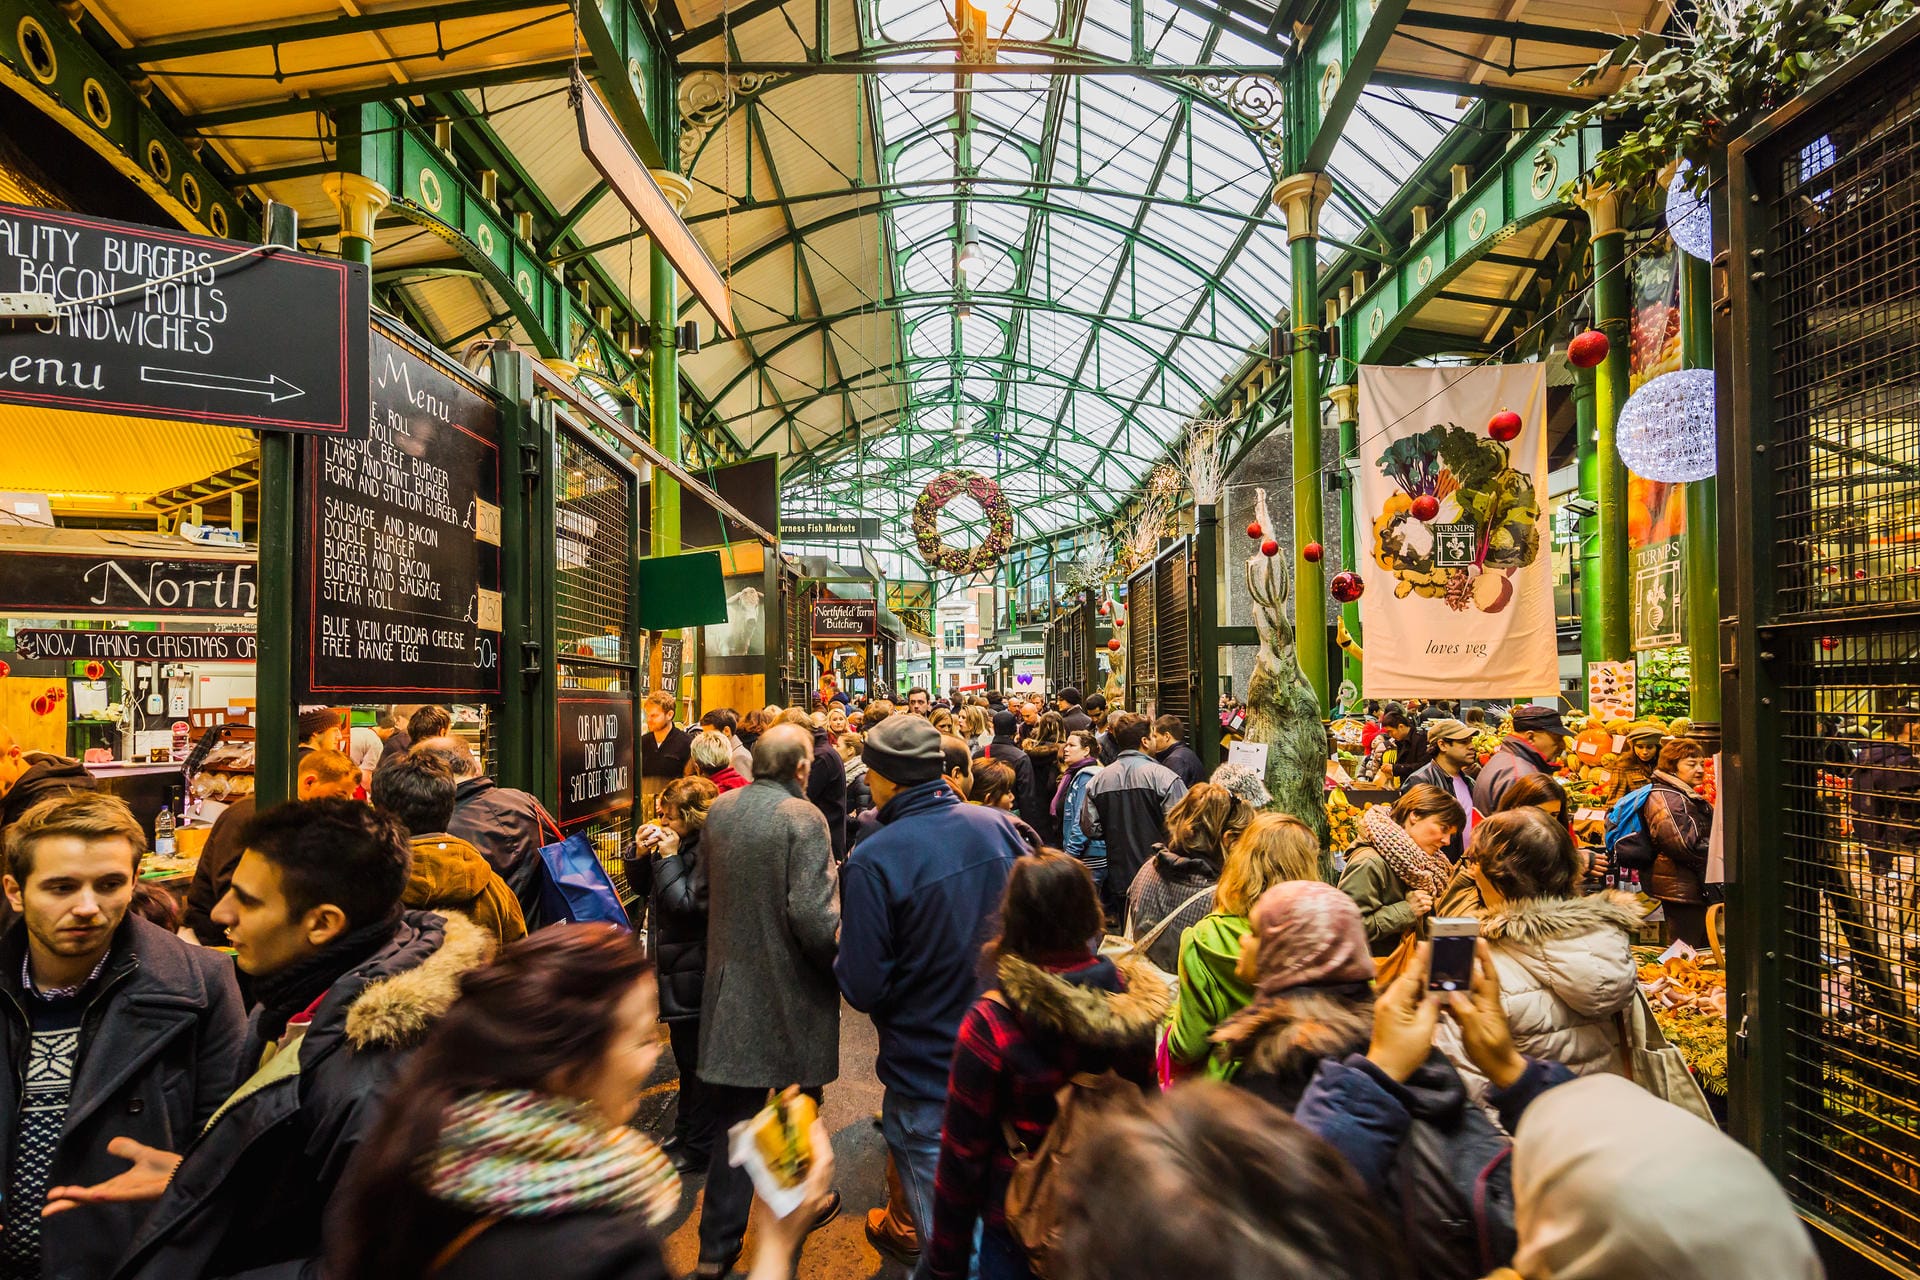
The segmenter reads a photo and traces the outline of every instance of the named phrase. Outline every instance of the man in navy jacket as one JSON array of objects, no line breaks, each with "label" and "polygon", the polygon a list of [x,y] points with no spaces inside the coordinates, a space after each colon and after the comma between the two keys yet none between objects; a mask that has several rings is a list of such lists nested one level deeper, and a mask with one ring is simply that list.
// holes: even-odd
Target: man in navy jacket
[{"label": "man in navy jacket", "polygon": [[919,716],[890,716],[868,735],[862,753],[881,825],[856,846],[842,869],[841,936],[834,971],[848,1004],[871,1015],[879,1034],[878,1076],[885,1088],[881,1126],[901,1178],[912,1220],[923,1232],[932,1221],[933,1196],[949,1072],[960,1020],[983,989],[978,972],[982,944],[993,935],[1010,867],[1027,848],[1010,816],[996,809],[965,804],[943,777],[944,757],[939,731]]}]

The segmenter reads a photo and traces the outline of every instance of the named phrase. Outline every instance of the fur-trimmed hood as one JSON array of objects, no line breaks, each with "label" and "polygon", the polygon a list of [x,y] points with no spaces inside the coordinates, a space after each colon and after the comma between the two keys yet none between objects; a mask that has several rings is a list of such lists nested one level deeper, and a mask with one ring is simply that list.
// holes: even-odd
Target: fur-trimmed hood
[{"label": "fur-trimmed hood", "polygon": [[1118,992],[1075,982],[1012,955],[1002,955],[996,965],[1000,987],[1009,1004],[1033,1027],[1066,1037],[1086,1045],[1108,1050],[1136,1049],[1150,1043],[1172,1008],[1173,995],[1165,983],[1142,961],[1133,955],[1111,958],[1126,987]]},{"label": "fur-trimmed hood", "polygon": [[1319,1060],[1365,1049],[1371,1037],[1373,1014],[1371,1001],[1358,1002],[1321,991],[1303,990],[1268,1000],[1259,1000],[1227,1020],[1211,1034],[1213,1042],[1227,1046],[1246,1070],[1263,1075],[1284,1076],[1307,1073]]},{"label": "fur-trimmed hood", "polygon": [[1491,940],[1502,938],[1521,945],[1539,945],[1556,938],[1578,935],[1611,926],[1631,935],[1639,929],[1644,913],[1634,895],[1614,889],[1599,894],[1567,898],[1536,898],[1511,900],[1482,920],[1481,935]]},{"label": "fur-trimmed hood", "polygon": [[489,962],[495,949],[495,937],[458,912],[442,911],[445,933],[440,945],[417,964],[371,982],[354,998],[345,1015],[345,1035],[350,1046],[357,1051],[372,1047],[401,1048],[417,1043],[458,997],[461,976]]}]

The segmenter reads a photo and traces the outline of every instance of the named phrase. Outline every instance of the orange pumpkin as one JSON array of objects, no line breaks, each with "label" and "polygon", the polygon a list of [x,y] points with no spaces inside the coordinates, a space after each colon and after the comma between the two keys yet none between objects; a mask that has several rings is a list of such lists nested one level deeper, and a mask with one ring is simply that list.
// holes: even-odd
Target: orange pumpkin
[{"label": "orange pumpkin", "polygon": [[1595,765],[1612,752],[1612,734],[1603,727],[1595,726],[1583,730],[1574,740],[1571,753],[1584,764]]}]

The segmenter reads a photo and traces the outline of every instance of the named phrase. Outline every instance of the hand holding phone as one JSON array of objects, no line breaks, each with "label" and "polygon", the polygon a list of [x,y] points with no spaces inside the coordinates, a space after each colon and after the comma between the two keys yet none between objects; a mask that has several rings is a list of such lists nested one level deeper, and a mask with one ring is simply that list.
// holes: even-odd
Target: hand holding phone
[{"label": "hand holding phone", "polygon": [[1475,944],[1479,934],[1479,920],[1471,917],[1436,917],[1429,921],[1429,938],[1431,945],[1431,957],[1428,979],[1428,990],[1444,992],[1467,991],[1472,984]]}]

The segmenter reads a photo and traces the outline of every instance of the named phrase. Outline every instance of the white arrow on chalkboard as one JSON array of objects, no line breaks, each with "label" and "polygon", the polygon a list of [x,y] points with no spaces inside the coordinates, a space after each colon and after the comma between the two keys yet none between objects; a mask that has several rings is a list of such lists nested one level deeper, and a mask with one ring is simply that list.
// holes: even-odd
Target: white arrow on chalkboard
[{"label": "white arrow on chalkboard", "polygon": [[143,382],[181,386],[216,391],[225,391],[266,396],[274,403],[304,395],[305,391],[276,375],[266,379],[251,379],[213,373],[160,369],[143,366],[140,374]]}]

